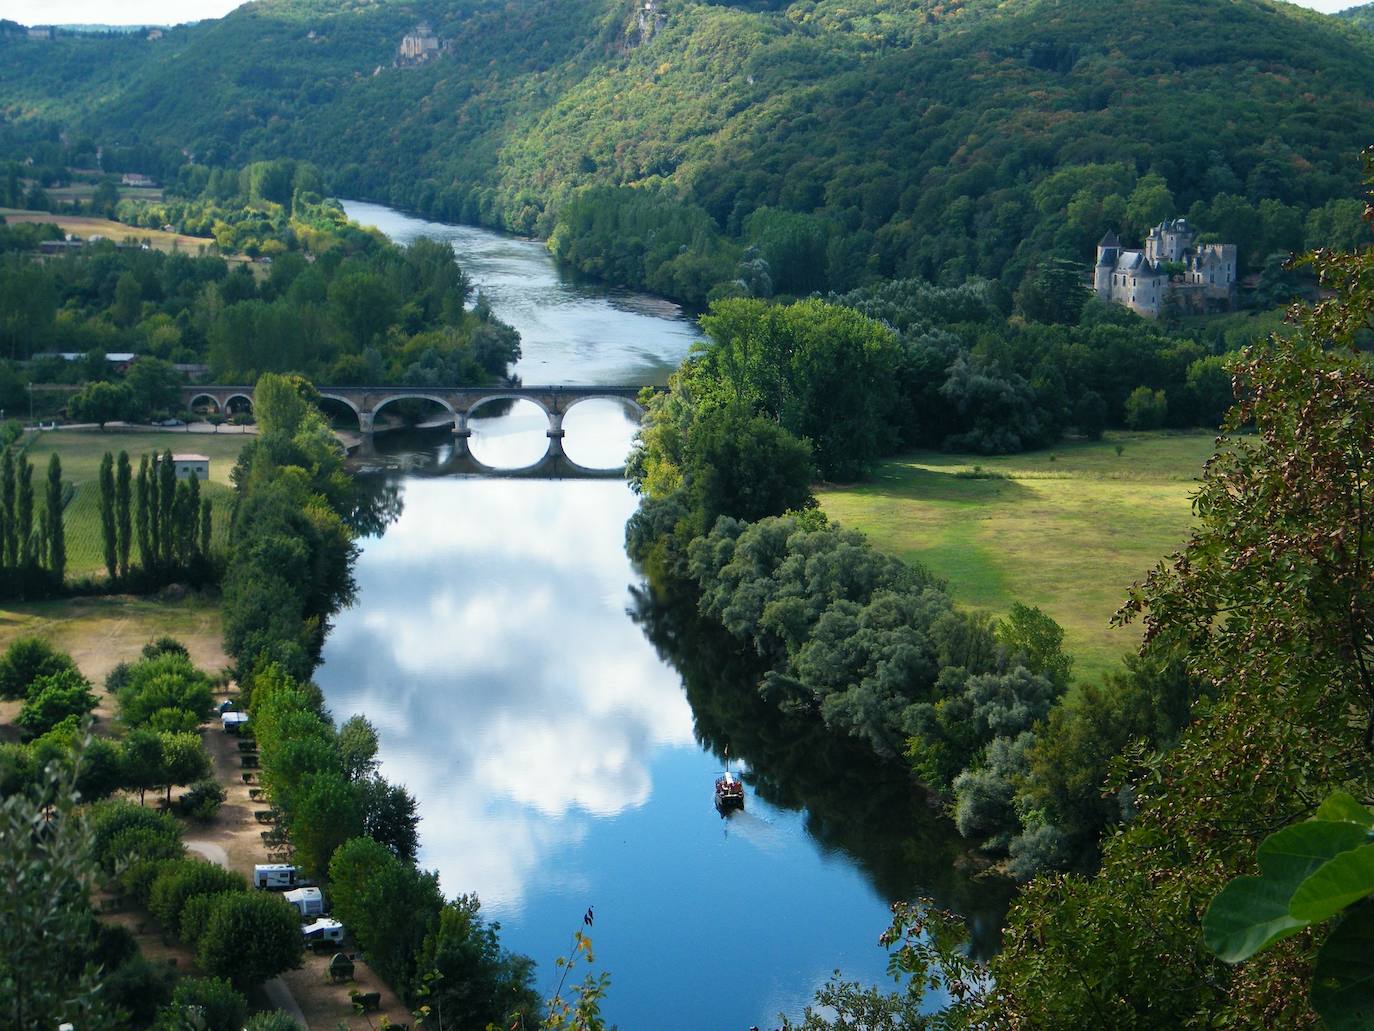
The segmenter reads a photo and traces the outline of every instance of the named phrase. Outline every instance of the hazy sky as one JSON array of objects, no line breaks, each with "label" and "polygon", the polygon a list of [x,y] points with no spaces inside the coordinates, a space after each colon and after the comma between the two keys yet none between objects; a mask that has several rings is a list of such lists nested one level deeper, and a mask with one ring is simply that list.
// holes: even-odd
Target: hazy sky
[{"label": "hazy sky", "polygon": [[[0,17],[26,24],[96,23],[101,24],[168,24],[221,16],[240,4],[241,0],[127,0],[115,5],[106,0],[0,0]],[[1332,12],[1356,5],[1352,0],[1296,0],[1300,5],[1322,11]]]}]

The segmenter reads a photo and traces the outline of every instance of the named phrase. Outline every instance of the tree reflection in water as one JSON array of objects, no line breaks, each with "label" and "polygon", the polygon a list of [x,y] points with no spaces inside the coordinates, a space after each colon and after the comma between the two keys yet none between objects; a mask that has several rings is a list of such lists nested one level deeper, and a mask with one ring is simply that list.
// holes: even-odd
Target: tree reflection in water
[{"label": "tree reflection in water", "polygon": [[631,615],[664,660],[680,673],[694,716],[694,731],[698,742],[723,760],[725,751],[748,764],[743,778],[756,795],[779,808],[806,811],[806,831],[826,849],[841,852],[860,868],[882,897],[895,901],[925,896],[968,920],[974,955],[984,959],[999,948],[1001,927],[1014,889],[1004,878],[974,875],[968,849],[949,820],[933,809],[923,788],[898,764],[883,762],[859,742],[833,736],[811,713],[783,713],[755,689],[764,674],[760,664],[723,630],[700,617],[690,599],[663,600],[673,592],[634,589]]}]

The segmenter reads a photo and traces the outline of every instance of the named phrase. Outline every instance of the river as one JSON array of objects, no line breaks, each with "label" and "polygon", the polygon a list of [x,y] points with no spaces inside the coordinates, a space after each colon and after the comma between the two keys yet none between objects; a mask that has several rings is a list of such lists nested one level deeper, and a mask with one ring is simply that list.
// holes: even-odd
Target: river
[{"label": "river", "polygon": [[[877,945],[892,898],[928,895],[971,917],[980,949],[993,947],[1006,896],[955,871],[959,843],[907,782],[804,726],[787,726],[759,702],[731,649],[684,614],[663,611],[648,598],[623,549],[624,527],[636,500],[622,481],[540,481],[427,475],[447,447],[443,436],[401,434],[379,442],[385,480],[401,490],[401,514],[382,534],[362,542],[356,604],[337,617],[317,678],[336,717],[362,712],[378,726],[384,775],[407,786],[420,802],[421,864],[438,870],[447,894],[476,892],[509,947],[539,961],[537,989],[547,997],[555,982],[554,958],[565,953],[589,906],[597,962],[613,979],[603,1013],[624,1031],[732,1031],[776,1027],[779,1012],[796,1017],[834,969],[872,983],[883,982],[887,955]],[[424,234],[451,240],[465,270],[524,339],[520,374],[529,382],[660,382],[694,339],[693,327],[666,302],[572,282],[561,275],[542,245],[467,227],[443,226],[351,201],[347,212],[401,242]],[[617,465],[635,429],[619,408],[587,403],[565,426],[568,453],[583,464]],[[473,453],[488,464],[525,465],[544,447],[542,419],[515,411],[483,421],[472,441]],[[747,809],[722,820],[711,801],[726,745],[746,770]]]}]

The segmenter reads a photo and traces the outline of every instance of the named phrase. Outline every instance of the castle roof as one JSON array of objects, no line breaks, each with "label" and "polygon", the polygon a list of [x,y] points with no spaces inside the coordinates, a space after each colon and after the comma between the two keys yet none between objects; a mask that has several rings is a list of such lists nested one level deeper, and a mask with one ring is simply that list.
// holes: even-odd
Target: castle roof
[{"label": "castle roof", "polygon": [[1101,248],[1112,248],[1121,246],[1118,236],[1114,231],[1108,230],[1098,245]]}]

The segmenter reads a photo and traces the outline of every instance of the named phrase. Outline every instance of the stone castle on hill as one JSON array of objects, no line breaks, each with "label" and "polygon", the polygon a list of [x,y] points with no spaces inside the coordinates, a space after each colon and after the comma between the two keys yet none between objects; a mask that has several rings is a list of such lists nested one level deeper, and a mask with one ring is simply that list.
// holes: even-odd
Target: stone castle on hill
[{"label": "stone castle on hill", "polygon": [[1094,272],[1094,291],[1101,300],[1122,305],[1147,318],[1157,318],[1168,309],[1182,313],[1204,313],[1235,308],[1238,274],[1236,245],[1230,244],[1195,244],[1196,231],[1184,218],[1164,221],[1150,230],[1143,251],[1123,248],[1115,232],[1108,232],[1097,247],[1097,260]]},{"label": "stone castle on hill", "polygon": [[399,47],[396,62],[396,67],[403,67],[419,65],[439,56],[444,48],[442,42],[427,23],[422,22],[403,38]]}]

